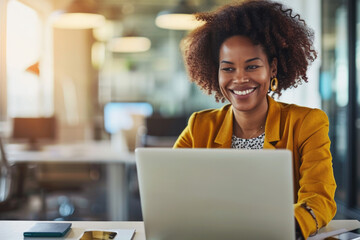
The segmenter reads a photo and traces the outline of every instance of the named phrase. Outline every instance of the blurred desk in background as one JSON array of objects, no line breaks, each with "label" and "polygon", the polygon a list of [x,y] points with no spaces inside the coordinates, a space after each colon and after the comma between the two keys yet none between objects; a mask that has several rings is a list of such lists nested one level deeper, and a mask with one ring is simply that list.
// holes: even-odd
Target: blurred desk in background
[{"label": "blurred desk in background", "polygon": [[24,163],[28,162],[32,163],[37,162],[80,162],[123,163],[135,163],[134,153],[116,151],[111,146],[110,141],[93,141],[89,142],[68,144],[59,144],[44,146],[42,151],[31,151],[25,150],[24,145],[20,144],[7,144],[5,148],[7,152],[9,162],[19,163]]},{"label": "blurred desk in background", "polygon": [[[97,178],[97,174],[91,171],[91,164],[103,164],[106,169],[106,184],[107,214],[109,220],[116,221],[122,221],[127,219],[127,185],[125,173],[125,168],[127,164],[135,165],[135,158],[134,153],[116,151],[111,145],[109,141],[94,141],[88,142],[69,144],[61,144],[44,146],[41,151],[31,151],[25,150],[24,145],[16,144],[7,144],[5,147],[9,162],[14,164],[21,165],[25,177],[29,167],[42,168],[44,171],[39,171],[38,180],[47,185],[55,184],[69,185],[83,181],[84,184],[91,184],[91,181],[86,182],[86,179]],[[75,170],[80,168],[81,165],[82,172]]]}]

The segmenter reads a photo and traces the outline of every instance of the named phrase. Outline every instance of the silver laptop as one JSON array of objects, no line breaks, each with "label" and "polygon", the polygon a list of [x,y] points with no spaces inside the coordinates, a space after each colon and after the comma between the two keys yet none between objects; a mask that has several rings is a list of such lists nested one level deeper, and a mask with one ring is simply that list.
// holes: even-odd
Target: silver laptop
[{"label": "silver laptop", "polygon": [[147,240],[178,240],[247,239],[265,239],[288,240],[295,239],[295,231],[293,201],[293,185],[291,152],[287,150],[248,150],[226,149],[182,149],[160,148],[139,148],[135,150],[142,210]]}]

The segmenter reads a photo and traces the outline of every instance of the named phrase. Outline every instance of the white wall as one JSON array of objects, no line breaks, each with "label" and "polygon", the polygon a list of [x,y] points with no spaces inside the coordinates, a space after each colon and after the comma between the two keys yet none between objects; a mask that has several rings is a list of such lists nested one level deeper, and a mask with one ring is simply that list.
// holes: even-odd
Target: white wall
[{"label": "white wall", "polygon": [[[7,120],[7,92],[6,71],[6,39],[5,37],[1,37],[0,40],[0,122]],[[7,0],[0,0],[0,36],[4,36],[5,36],[6,32],[6,12]],[[0,133],[2,127],[0,125]]]}]

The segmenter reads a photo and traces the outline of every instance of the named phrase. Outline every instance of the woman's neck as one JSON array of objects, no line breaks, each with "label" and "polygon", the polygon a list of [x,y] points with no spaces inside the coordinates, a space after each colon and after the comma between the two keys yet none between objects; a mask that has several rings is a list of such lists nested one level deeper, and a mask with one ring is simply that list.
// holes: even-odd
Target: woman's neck
[{"label": "woman's neck", "polygon": [[252,111],[240,111],[233,109],[234,113],[233,128],[233,133],[236,137],[243,138],[247,139],[256,137],[264,133],[266,120],[268,109],[268,102],[267,100],[261,105]]}]

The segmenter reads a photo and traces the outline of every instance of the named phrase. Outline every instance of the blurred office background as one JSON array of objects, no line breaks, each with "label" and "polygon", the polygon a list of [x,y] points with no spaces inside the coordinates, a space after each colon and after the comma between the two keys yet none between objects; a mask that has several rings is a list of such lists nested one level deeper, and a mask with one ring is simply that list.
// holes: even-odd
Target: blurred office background
[{"label": "blurred office background", "polygon": [[[125,214],[114,216],[109,201],[109,193],[119,186],[109,180],[110,172],[108,158],[85,164],[75,159],[91,154],[91,147],[109,145],[109,150],[115,155],[125,152],[131,154],[136,146],[170,146],[186,123],[186,119],[192,112],[203,109],[220,107],[225,103],[216,103],[213,96],[207,96],[188,80],[179,47],[182,39],[190,29],[169,29],[156,22],[159,15],[174,9],[191,12],[208,11],[232,1],[228,0],[17,0],[0,0],[0,133],[9,164],[13,169],[17,192],[9,198],[19,198],[18,202],[0,204],[0,219],[54,219],[141,220],[136,182],[136,170],[133,163],[121,163],[124,173],[125,196],[123,201]],[[339,218],[360,218],[360,151],[360,123],[359,118],[360,90],[358,52],[359,35],[358,31],[360,0],[280,0],[286,5],[293,8],[315,32],[314,45],[319,57],[311,66],[308,73],[310,82],[284,92],[279,100],[296,104],[323,109],[329,115],[334,170],[338,188],[336,194]],[[25,163],[16,153],[45,157],[33,153],[45,151],[58,154],[59,149],[70,153],[62,153],[61,157],[74,158],[74,164],[39,162],[34,159]],[[64,13],[77,10],[101,14],[92,25],[90,20],[83,22],[73,19],[60,23]],[[126,43],[126,37],[133,37]]]}]

